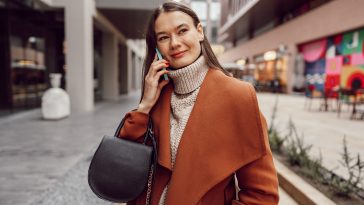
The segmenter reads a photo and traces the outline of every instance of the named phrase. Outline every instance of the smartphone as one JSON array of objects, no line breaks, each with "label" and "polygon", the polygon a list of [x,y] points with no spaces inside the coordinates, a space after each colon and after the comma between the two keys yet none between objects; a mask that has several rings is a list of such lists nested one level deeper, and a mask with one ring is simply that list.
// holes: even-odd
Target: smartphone
[{"label": "smartphone", "polygon": [[[157,47],[156,50],[156,51],[158,59],[159,60],[163,59],[162,55],[161,54],[158,49]],[[164,80],[168,80],[168,75],[167,74],[163,74],[164,78]],[[163,68],[164,71],[166,68]]]}]

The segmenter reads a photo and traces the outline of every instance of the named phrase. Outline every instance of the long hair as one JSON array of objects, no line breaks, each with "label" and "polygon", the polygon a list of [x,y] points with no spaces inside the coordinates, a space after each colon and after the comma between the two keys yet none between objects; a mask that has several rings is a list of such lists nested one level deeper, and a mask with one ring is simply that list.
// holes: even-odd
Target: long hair
[{"label": "long hair", "polygon": [[[198,17],[194,11],[187,6],[181,3],[175,2],[167,2],[162,4],[159,8],[155,9],[149,21],[146,32],[146,56],[144,62],[142,76],[142,91],[140,101],[143,99],[145,82],[145,78],[149,70],[149,68],[153,61],[156,53],[155,48],[157,47],[157,43],[155,31],[155,22],[161,13],[166,12],[180,11],[190,16],[193,20],[194,25],[196,28],[200,21]],[[201,52],[204,57],[209,68],[220,69],[224,74],[229,75],[229,73],[221,66],[216,57],[205,35],[204,34],[204,39],[201,43]]]}]

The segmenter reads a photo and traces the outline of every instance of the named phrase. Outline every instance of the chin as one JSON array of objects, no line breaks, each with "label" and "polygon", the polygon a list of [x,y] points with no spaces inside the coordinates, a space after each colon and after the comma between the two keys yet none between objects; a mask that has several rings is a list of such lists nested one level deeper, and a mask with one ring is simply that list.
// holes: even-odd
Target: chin
[{"label": "chin", "polygon": [[185,67],[191,64],[196,61],[198,57],[196,58],[191,58],[179,59],[173,64],[171,64],[173,68],[178,69]]},{"label": "chin", "polygon": [[175,66],[172,66],[176,69],[180,69],[189,65],[191,64],[185,63],[186,64],[178,63],[180,64],[176,64]]}]

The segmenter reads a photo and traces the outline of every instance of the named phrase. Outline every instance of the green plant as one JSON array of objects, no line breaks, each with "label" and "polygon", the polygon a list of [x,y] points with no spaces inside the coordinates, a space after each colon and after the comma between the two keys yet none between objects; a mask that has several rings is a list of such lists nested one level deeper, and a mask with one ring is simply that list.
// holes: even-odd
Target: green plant
[{"label": "green plant", "polygon": [[271,120],[271,121],[268,131],[269,136],[275,129],[276,131],[275,125],[274,127],[274,123],[276,116],[276,115],[278,108],[278,101],[279,99],[277,95],[275,101],[272,111]]},{"label": "green plant", "polygon": [[325,176],[327,176],[326,171],[325,173],[326,169],[323,167],[322,162],[322,154],[320,150],[320,153],[319,158],[315,159],[308,159],[302,171],[303,171],[304,174],[315,181],[321,183],[325,183]]},{"label": "green plant", "polygon": [[268,132],[269,136],[269,140],[270,146],[272,150],[273,151],[278,153],[281,154],[283,150],[283,145],[287,138],[286,137],[282,138],[277,130],[275,126],[275,122],[278,104],[278,96],[276,96],[275,104],[274,104],[272,112],[271,121],[270,126]]},{"label": "green plant", "polygon": [[283,152],[283,148],[284,142],[285,142],[287,138],[285,136],[284,138],[280,137],[280,136],[277,130],[273,130],[270,134],[269,137],[269,141],[271,149],[276,152],[280,154]]},{"label": "green plant", "polygon": [[288,141],[288,143],[286,147],[285,146],[285,151],[287,155],[289,163],[292,165],[296,165],[300,167],[302,167],[308,164],[310,160],[308,153],[312,147],[312,145],[305,145],[304,140],[304,136],[303,132],[301,136],[299,136],[295,125],[291,118],[289,121],[288,127],[289,131],[286,137]]},{"label": "green plant", "polygon": [[301,169],[298,171],[315,181],[329,187],[335,194],[346,198],[350,198],[354,194],[363,199],[364,199],[364,191],[360,186],[364,179],[364,161],[362,161],[358,153],[356,157],[352,157],[347,147],[346,137],[344,135],[343,144],[343,151],[341,154],[340,164],[347,170],[349,178],[345,179],[334,173],[334,170],[329,170],[322,165],[322,156],[321,151],[318,159],[312,159],[308,154],[312,147],[312,145],[306,145],[304,141],[304,134],[299,135],[296,127],[292,119],[289,119],[288,128],[288,133],[282,137],[275,126],[275,121],[277,112],[278,96],[277,97],[273,109],[270,126],[268,131],[270,147],[275,152],[284,155],[291,166],[297,166]]},{"label": "green plant", "polygon": [[361,159],[359,154],[358,153],[356,157],[352,157],[348,150],[347,145],[346,138],[344,135],[343,142],[343,153],[340,154],[342,158],[339,162],[345,167],[348,173],[348,178],[344,179],[340,177],[335,177],[335,175],[333,175],[333,176],[329,183],[332,190],[338,195],[342,196],[347,197],[352,193],[357,193],[359,190],[359,184],[362,183],[364,171],[364,163]]}]

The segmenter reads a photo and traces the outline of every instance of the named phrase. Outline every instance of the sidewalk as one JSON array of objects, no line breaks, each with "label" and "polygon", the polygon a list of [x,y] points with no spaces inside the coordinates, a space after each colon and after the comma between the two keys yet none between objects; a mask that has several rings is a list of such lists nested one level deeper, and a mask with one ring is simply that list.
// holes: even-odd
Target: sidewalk
[{"label": "sidewalk", "polygon": [[[354,158],[358,152],[363,160],[364,156],[364,121],[356,120],[350,120],[350,114],[344,106],[340,118],[337,117],[337,113],[333,111],[324,112],[318,110],[320,102],[319,100],[313,101],[311,112],[304,108],[305,96],[286,95],[278,94],[278,109],[276,115],[275,125],[283,134],[287,129],[289,119],[291,117],[296,126],[299,134],[304,133],[304,141],[306,145],[313,144],[310,154],[314,157],[318,158],[321,152],[323,160],[323,165],[327,168],[336,170],[333,171],[343,177],[347,177],[347,172],[338,161],[341,160],[341,153],[343,153],[343,137],[346,136],[348,150]],[[268,124],[270,124],[272,112],[275,103],[276,95],[265,93],[259,93],[258,97],[260,108],[267,120]]]},{"label": "sidewalk", "polygon": [[[136,107],[139,96],[139,91],[130,95],[122,97],[118,102],[105,102],[97,104],[95,111],[84,114],[79,114],[75,113],[68,118],[58,121],[45,121],[41,119],[41,114],[39,109],[23,113],[0,119],[0,205],[62,205],[66,204],[75,205],[107,205],[111,204],[97,198],[90,190],[87,183],[87,171],[90,159],[99,142],[104,134],[113,134],[119,120],[123,117],[124,113]],[[294,201],[282,191],[281,194],[281,205],[297,205]]]},{"label": "sidewalk", "polygon": [[[86,176],[88,166],[86,159],[96,147],[104,134],[113,134],[118,122],[123,116],[125,112],[135,108],[137,102],[139,97],[139,91],[133,94],[124,97],[117,102],[105,102],[97,104],[95,111],[84,114],[73,114],[68,118],[58,121],[45,121],[41,119],[41,114],[39,109],[0,119],[0,205],[27,205],[42,197],[45,191],[56,185],[57,182],[68,183],[61,178],[69,179],[64,174],[74,171],[77,172],[77,166],[82,167],[82,179],[75,176],[71,176],[70,180],[76,187],[81,183],[72,182],[72,177],[76,177],[77,182],[83,180],[82,184],[87,185]],[[54,196],[54,203],[43,203],[48,204],[98,204],[92,193],[87,194],[87,198],[83,202],[57,203],[57,200],[62,200],[66,195],[69,200],[82,201],[85,195],[80,188],[74,187],[74,189],[63,190],[58,192],[65,192],[65,195]],[[92,192],[88,189],[84,189],[90,192]]]}]

